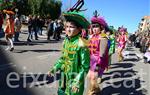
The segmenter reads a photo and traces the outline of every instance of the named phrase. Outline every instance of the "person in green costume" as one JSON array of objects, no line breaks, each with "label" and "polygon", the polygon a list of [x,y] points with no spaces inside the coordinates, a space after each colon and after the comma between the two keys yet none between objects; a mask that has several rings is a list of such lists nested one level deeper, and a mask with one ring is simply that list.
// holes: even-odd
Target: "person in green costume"
[{"label": "person in green costume", "polygon": [[50,69],[49,74],[50,75],[54,74],[56,71],[61,70],[61,78],[59,83],[58,94],[59,95],[83,95],[84,89],[84,80],[89,70],[90,64],[90,57],[89,50],[87,45],[88,45],[87,41],[81,37],[80,38],[81,29],[85,29],[88,28],[89,24],[89,22],[85,19],[83,15],[82,15],[78,12],[68,12],[63,14],[66,20],[65,28],[66,38],[64,39],[63,46],[62,55],[57,61],[54,66]]},{"label": "person in green costume", "polygon": [[106,31],[107,37],[109,40],[108,40],[109,54],[109,62],[107,70],[108,68],[109,70],[111,63],[111,57],[113,53],[114,55],[115,51],[115,38],[114,31],[115,31],[113,27],[114,26],[109,26],[108,29],[107,33]]}]

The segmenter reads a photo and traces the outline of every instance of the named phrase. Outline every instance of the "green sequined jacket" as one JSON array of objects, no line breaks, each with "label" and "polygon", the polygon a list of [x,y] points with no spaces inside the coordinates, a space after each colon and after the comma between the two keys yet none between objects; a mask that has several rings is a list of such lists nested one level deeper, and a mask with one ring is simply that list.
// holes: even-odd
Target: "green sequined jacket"
[{"label": "green sequined jacket", "polygon": [[[57,60],[56,64],[52,67],[50,71],[53,73],[56,71],[61,70],[61,76],[62,74],[59,84],[58,95],[83,95],[84,87],[84,82],[85,76],[87,73],[89,69],[90,65],[90,57],[89,50],[87,46],[87,44],[88,44],[86,40],[80,37],[80,35],[78,35],[70,39],[66,37],[63,44],[62,56]],[[72,86],[75,86],[79,88],[79,92],[77,93],[73,93],[71,89]],[[65,90],[64,92],[60,89],[65,88]]]},{"label": "green sequined jacket", "polygon": [[110,42],[109,55],[113,55],[111,54],[115,53],[115,39],[114,35],[111,35],[109,39],[110,41]]}]

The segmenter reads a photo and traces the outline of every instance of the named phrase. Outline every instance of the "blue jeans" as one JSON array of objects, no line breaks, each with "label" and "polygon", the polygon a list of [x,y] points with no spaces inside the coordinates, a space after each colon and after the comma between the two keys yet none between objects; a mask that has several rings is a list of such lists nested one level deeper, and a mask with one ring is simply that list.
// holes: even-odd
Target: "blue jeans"
[{"label": "blue jeans", "polygon": [[20,32],[15,32],[14,38],[14,42],[15,40],[16,42],[20,40],[19,39],[18,40]]},{"label": "blue jeans", "polygon": [[5,35],[4,30],[3,32],[3,28],[0,28],[0,38],[4,37]]}]

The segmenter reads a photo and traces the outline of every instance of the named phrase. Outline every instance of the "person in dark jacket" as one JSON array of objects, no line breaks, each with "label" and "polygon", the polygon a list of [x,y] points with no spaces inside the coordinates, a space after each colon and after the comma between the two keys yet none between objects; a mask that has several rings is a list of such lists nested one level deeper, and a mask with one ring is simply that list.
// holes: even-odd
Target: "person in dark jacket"
[{"label": "person in dark jacket", "polygon": [[32,15],[29,15],[28,20],[28,33],[27,42],[31,42],[32,36],[32,27],[33,29],[32,25],[33,21],[32,19]]},{"label": "person in dark jacket", "polygon": [[47,40],[50,40],[50,38],[53,34],[53,22],[49,17],[48,21],[47,32]]}]

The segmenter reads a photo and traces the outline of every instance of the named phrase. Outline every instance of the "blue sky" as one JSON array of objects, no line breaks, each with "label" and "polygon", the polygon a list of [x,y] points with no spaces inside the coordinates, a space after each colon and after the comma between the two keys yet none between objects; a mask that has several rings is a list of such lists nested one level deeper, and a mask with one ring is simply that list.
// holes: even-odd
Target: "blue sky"
[{"label": "blue sky", "polygon": [[[93,11],[96,10],[98,10],[99,14],[104,17],[107,22],[110,25],[112,25],[116,28],[118,28],[118,26],[122,26],[122,25],[127,28],[128,28],[128,32],[130,32],[131,33],[136,31],[138,27],[138,24],[143,16],[148,15],[150,15],[150,0],[84,0],[85,2],[85,4],[83,8],[81,9],[87,9],[86,13],[85,11],[84,14],[89,20],[93,15]],[[70,5],[73,6],[77,0],[62,0],[63,4],[62,10],[66,10]]]}]

